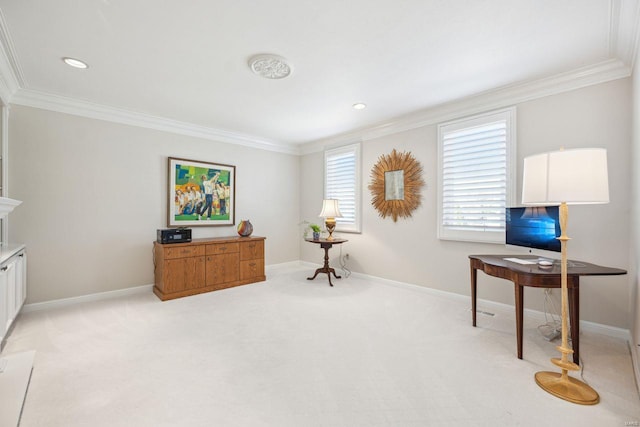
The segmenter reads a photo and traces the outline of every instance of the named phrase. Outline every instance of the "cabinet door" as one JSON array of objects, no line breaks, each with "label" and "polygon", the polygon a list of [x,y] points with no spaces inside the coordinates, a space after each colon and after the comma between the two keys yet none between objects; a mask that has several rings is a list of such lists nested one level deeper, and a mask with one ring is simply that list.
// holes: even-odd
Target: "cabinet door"
[{"label": "cabinet door", "polygon": [[198,257],[184,258],[185,268],[185,285],[187,289],[196,289],[205,286],[205,256]]},{"label": "cabinet door", "polygon": [[17,314],[18,308],[16,305],[16,260],[14,259],[5,265],[0,269],[6,273],[7,281],[7,329],[10,325]]},{"label": "cabinet door", "polygon": [[205,257],[190,257],[186,258],[182,258],[166,260],[164,267],[165,276],[164,279],[164,292],[169,293],[178,292],[190,289],[194,289],[203,286],[205,282]]},{"label": "cabinet door", "polygon": [[212,255],[207,257],[206,268],[206,282],[207,286],[213,286],[235,281],[238,281],[239,267],[238,253],[230,253],[232,254]]},{"label": "cabinet door", "polygon": [[164,286],[164,292],[167,293],[177,292],[185,290],[186,286],[186,279],[184,259],[181,258],[175,259],[166,260],[164,266],[164,276],[163,280]]},{"label": "cabinet door", "polygon": [[8,275],[6,270],[0,270],[0,342],[4,337],[9,326],[8,307],[8,296],[7,281]]},{"label": "cabinet door", "polygon": [[211,255],[206,257],[206,265],[205,269],[206,271],[205,278],[206,282],[206,286],[212,286],[223,283],[223,269],[224,267],[222,259],[224,257],[221,255]]},{"label": "cabinet door", "polygon": [[232,282],[238,280],[239,276],[239,258],[237,253],[231,254],[222,255],[224,266],[224,283]]},{"label": "cabinet door", "polygon": [[27,256],[26,252],[24,252],[19,255],[16,273],[17,275],[17,286],[21,289],[20,294],[21,298],[19,304],[20,308],[26,300],[27,294]]}]

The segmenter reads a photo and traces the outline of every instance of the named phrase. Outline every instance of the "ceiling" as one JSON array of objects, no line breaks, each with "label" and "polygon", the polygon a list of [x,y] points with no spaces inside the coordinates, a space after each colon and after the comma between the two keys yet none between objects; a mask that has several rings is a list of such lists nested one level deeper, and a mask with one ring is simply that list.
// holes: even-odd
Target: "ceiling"
[{"label": "ceiling", "polygon": [[[56,100],[57,105],[77,105],[145,120],[210,131],[219,136],[288,145],[311,142],[385,123],[395,118],[505,86],[526,83],[614,60],[628,69],[632,67],[638,17],[637,0],[339,0],[272,0],[268,2],[236,0],[183,0],[178,2],[143,0],[0,0],[1,38],[7,66],[0,68],[15,103],[29,104],[29,99]],[[290,76],[280,80],[265,79],[251,72],[248,63],[250,56],[268,52],[285,57],[293,68]],[[84,71],[63,64],[61,57],[75,57],[90,64]],[[368,105],[363,111],[351,108],[357,101]]]}]

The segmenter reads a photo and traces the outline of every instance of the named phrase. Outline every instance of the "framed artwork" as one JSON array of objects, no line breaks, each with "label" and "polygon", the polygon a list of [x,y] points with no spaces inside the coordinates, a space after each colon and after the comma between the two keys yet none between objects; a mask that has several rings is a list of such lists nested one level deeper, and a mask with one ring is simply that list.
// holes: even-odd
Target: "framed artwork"
[{"label": "framed artwork", "polygon": [[371,181],[368,187],[372,194],[372,204],[383,219],[390,215],[395,223],[399,217],[407,218],[411,217],[412,213],[421,203],[421,189],[424,184],[422,176],[422,165],[408,152],[398,152],[394,149],[390,154],[380,156],[377,163],[371,171]]},{"label": "framed artwork", "polygon": [[168,173],[169,180],[168,191],[168,227],[177,227],[235,225],[235,166],[176,158],[168,158],[168,164],[169,168]]}]

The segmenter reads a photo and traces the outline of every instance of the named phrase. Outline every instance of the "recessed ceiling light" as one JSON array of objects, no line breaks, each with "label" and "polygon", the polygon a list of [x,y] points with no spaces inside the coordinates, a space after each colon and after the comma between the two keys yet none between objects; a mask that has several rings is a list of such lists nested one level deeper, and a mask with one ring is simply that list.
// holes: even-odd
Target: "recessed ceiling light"
[{"label": "recessed ceiling light", "polygon": [[80,60],[68,57],[63,57],[65,58],[62,58],[65,63],[70,66],[75,68],[84,69],[88,68],[88,65],[84,62]]},{"label": "recessed ceiling light", "polygon": [[354,103],[352,107],[357,110],[361,110],[366,108],[366,104],[362,103]]},{"label": "recessed ceiling light", "polygon": [[252,71],[256,74],[269,79],[281,79],[290,75],[292,70],[290,65],[287,63],[286,59],[277,55],[269,54],[259,54],[261,55],[256,55],[250,58],[248,64]]}]

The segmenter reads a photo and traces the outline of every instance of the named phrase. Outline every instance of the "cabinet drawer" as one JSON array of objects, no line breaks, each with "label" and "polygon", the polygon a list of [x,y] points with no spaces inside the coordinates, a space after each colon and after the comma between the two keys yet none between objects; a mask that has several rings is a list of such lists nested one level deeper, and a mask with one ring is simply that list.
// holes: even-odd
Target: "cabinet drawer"
[{"label": "cabinet drawer", "polygon": [[171,248],[164,248],[164,259],[170,259],[181,258],[195,256],[205,256],[205,250],[204,246],[198,245],[194,245],[192,246],[183,246]]},{"label": "cabinet drawer", "polygon": [[260,259],[256,260],[249,260],[240,262],[240,280],[250,279],[252,278],[264,276],[264,260]]},{"label": "cabinet drawer", "polygon": [[218,255],[231,253],[235,253],[239,252],[239,247],[238,243],[223,243],[219,244],[211,245],[206,245],[206,255]]},{"label": "cabinet drawer", "polygon": [[264,258],[264,240],[256,240],[249,242],[244,242],[240,243],[240,260],[247,260],[260,259]]}]

